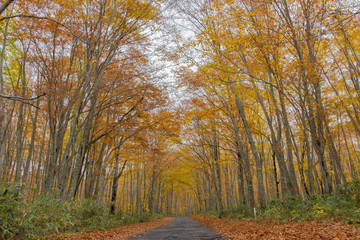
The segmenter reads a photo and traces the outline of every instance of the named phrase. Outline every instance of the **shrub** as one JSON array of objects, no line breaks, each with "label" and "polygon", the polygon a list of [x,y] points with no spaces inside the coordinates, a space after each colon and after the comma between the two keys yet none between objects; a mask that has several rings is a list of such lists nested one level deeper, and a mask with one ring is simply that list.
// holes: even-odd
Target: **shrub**
[{"label": "shrub", "polygon": [[340,197],[343,201],[347,202],[353,206],[353,207],[360,208],[360,179],[356,179],[358,180],[354,180],[351,182],[347,182],[344,186],[340,186],[336,189],[335,196],[336,196]]},{"label": "shrub", "polygon": [[79,229],[91,229],[100,227],[100,229],[104,229],[103,225],[108,226],[107,218],[112,217],[108,215],[108,208],[100,204],[95,201],[87,199],[78,200],[74,202],[73,201],[69,207],[70,209],[69,215],[73,217],[74,221],[74,228]]},{"label": "shrub", "polygon": [[118,213],[114,215],[109,214],[109,208],[92,200],[85,199],[74,201],[62,201],[54,195],[45,195],[37,196],[32,202],[24,203],[21,200],[22,185],[14,183],[5,183],[1,182],[0,187],[0,239],[29,239],[56,235],[60,233],[71,232],[77,232],[87,230],[103,230],[109,228],[131,223],[148,221],[163,216],[146,213],[145,214],[125,215]]},{"label": "shrub", "polygon": [[236,207],[227,209],[224,210],[219,213],[219,217],[225,217],[237,219],[243,219],[248,218],[252,216],[252,210],[249,206],[245,205],[241,205]]},{"label": "shrub", "polygon": [[346,222],[360,224],[360,180],[354,180],[354,181],[347,183],[343,186],[339,186],[331,195],[313,195],[303,200],[300,196],[285,196],[282,200],[278,199],[271,200],[269,204],[262,215],[263,218],[281,221],[298,220],[298,221],[318,219],[325,218],[346,221]]},{"label": "shrub", "polygon": [[4,239],[10,238],[14,236],[19,235],[24,232],[24,230],[21,225],[18,224],[21,218],[21,213],[19,210],[22,204],[20,200],[21,185],[16,183],[7,183],[2,181],[0,184],[0,237]]},{"label": "shrub", "polygon": [[217,210],[211,210],[206,212],[200,213],[198,214],[209,216],[215,218],[224,218],[241,219],[245,219],[250,218],[253,216],[252,209],[247,205],[238,205],[240,206],[232,207],[228,208],[221,211]]}]

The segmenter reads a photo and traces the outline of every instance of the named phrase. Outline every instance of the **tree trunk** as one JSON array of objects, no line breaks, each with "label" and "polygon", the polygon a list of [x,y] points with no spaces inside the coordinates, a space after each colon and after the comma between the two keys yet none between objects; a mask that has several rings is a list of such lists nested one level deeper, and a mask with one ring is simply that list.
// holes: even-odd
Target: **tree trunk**
[{"label": "tree trunk", "polygon": [[115,160],[114,176],[113,178],[111,192],[111,201],[110,210],[110,214],[114,214],[115,212],[115,208],[117,197],[118,181],[121,176],[122,175],[126,165],[127,161],[128,160],[125,160],[121,169],[119,173],[119,167],[120,149],[119,149],[116,151]]},{"label": "tree trunk", "polygon": [[[253,185],[252,180],[252,176],[250,168],[249,157],[247,153],[246,148],[241,137],[240,138],[240,133],[236,122],[235,117],[228,103],[222,96],[217,93],[217,95],[226,109],[232,123],[232,128],[236,141],[237,150],[236,148],[237,155],[237,159],[239,172],[240,185],[239,186],[239,197],[241,200],[241,202],[245,204],[245,196],[247,196],[250,207],[254,207],[255,203]],[[245,175],[248,188],[248,193],[245,195],[244,183],[242,177],[243,170],[242,167],[244,167],[245,171]]]},{"label": "tree trunk", "polygon": [[[5,120],[5,104],[4,100],[1,96],[0,99],[0,180],[3,172],[4,155],[5,155],[4,149],[5,151],[5,142],[6,144],[5,134],[6,132],[4,124]],[[7,43],[8,31],[9,21],[6,21],[3,37],[3,42],[0,61],[0,92],[3,93],[4,91],[4,85],[3,68],[5,57],[6,47]]]},{"label": "tree trunk", "polygon": [[40,99],[38,99],[36,104],[37,108],[36,108],[33,120],[32,127],[33,127],[32,132],[31,140],[28,152],[28,156],[26,161],[26,165],[25,165],[23,177],[22,182],[27,182],[28,173],[30,166],[31,161],[33,156],[34,151],[35,139],[37,127],[37,120],[38,116]]},{"label": "tree trunk", "polygon": [[235,96],[236,104],[240,116],[243,122],[245,129],[255,160],[256,166],[256,170],[258,181],[258,197],[261,208],[265,208],[266,204],[265,193],[262,171],[262,166],[257,148],[256,147],[251,131],[251,130],[246,118],[245,111],[242,101],[241,101],[239,96],[236,91],[235,87],[232,84],[231,89]]}]

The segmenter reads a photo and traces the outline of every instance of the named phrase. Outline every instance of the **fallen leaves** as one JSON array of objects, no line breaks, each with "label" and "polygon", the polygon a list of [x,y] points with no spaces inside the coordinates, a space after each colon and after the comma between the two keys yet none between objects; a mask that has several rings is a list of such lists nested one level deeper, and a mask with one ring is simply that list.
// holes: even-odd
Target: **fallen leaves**
[{"label": "fallen leaves", "polygon": [[152,229],[167,225],[175,218],[168,217],[166,218],[158,219],[153,221],[134,224],[122,226],[118,228],[115,228],[104,231],[100,231],[88,232],[75,235],[55,238],[51,238],[51,240],[108,240],[123,240],[128,239],[137,235],[143,233]]},{"label": "fallen leaves", "polygon": [[[328,221],[319,221],[299,223],[285,223],[265,222],[245,221],[225,219],[219,219],[201,216],[193,216],[192,219],[210,227],[223,234],[223,236],[230,240],[242,239],[248,239],[287,240],[303,239],[310,240],[360,240],[360,232],[351,225],[342,222]],[[148,222],[128,225],[104,231],[99,231],[89,232],[71,236],[52,238],[52,240],[125,240],[155,228],[167,225],[174,219],[169,217]]]},{"label": "fallen leaves", "polygon": [[200,222],[210,227],[223,234],[227,238],[231,240],[234,239],[256,239],[279,240],[301,239],[312,240],[360,240],[360,232],[356,230],[353,226],[342,222],[328,221],[319,221],[299,223],[283,223],[281,224],[273,222],[264,222],[246,221],[225,219],[221,219],[199,216],[193,216],[192,219]]}]

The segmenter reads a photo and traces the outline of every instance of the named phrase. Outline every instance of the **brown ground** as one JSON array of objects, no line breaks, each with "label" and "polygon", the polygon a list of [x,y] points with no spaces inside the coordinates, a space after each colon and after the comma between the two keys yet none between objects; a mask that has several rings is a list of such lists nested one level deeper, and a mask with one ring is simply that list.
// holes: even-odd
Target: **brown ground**
[{"label": "brown ground", "polygon": [[101,240],[123,240],[128,239],[137,235],[148,231],[152,229],[167,225],[171,222],[174,218],[167,217],[167,218],[158,219],[153,221],[147,222],[128,225],[122,226],[118,228],[115,228],[104,231],[98,231],[88,232],[70,236],[53,238],[49,238],[48,240]]},{"label": "brown ground", "polygon": [[200,216],[193,216],[192,219],[200,222],[214,229],[230,240],[233,239],[260,239],[277,240],[294,239],[298,240],[302,239],[311,240],[343,240],[347,239],[354,240],[360,240],[360,232],[351,225],[342,222],[326,221],[320,222],[322,221],[299,223],[287,223],[279,224],[272,222],[262,222],[246,221],[222,219],[218,219]]}]

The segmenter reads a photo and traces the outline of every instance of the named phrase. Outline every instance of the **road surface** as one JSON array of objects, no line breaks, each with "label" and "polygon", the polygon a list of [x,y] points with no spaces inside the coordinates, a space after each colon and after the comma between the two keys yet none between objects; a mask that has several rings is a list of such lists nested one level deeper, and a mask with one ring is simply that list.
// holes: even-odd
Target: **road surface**
[{"label": "road surface", "polygon": [[145,240],[166,239],[170,239],[193,240],[226,240],[221,235],[217,233],[212,229],[195,221],[185,217],[180,217],[173,220],[170,224],[162,227],[151,230],[143,234],[131,239],[136,240]]}]

